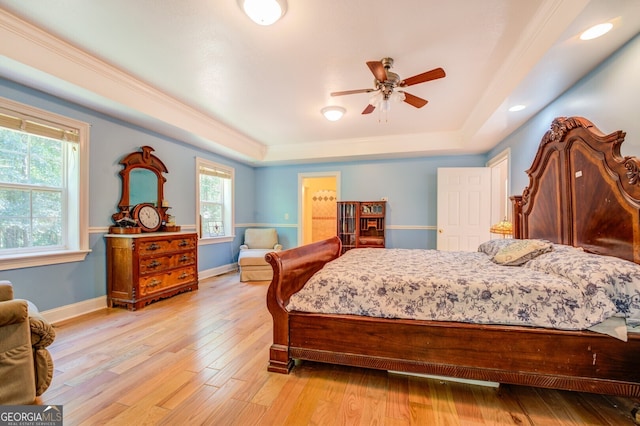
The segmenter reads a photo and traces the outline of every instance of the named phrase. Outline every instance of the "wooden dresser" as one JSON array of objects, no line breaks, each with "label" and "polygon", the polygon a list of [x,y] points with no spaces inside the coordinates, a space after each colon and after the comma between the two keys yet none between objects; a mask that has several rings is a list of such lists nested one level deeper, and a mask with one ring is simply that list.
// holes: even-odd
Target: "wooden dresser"
[{"label": "wooden dresser", "polygon": [[125,306],[131,310],[136,310],[154,301],[172,296],[181,292],[198,289],[197,253],[197,233],[163,232],[142,234],[106,234],[107,246],[107,289],[108,307]]}]

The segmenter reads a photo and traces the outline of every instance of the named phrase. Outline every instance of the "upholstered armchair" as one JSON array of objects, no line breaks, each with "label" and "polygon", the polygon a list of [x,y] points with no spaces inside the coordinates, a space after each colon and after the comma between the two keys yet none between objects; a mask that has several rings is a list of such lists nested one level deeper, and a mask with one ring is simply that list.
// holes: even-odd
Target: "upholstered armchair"
[{"label": "upholstered armchair", "polygon": [[13,298],[13,287],[9,281],[0,281],[0,405],[21,405],[34,403],[36,397],[42,394],[50,385],[53,374],[53,362],[51,356],[46,347],[50,345],[55,338],[55,331],[49,322],[41,316],[35,305],[29,301]]},{"label": "upholstered armchair", "polygon": [[238,261],[240,272],[240,281],[270,281],[273,276],[273,271],[271,266],[265,259],[265,255],[270,252],[282,250],[282,245],[278,243],[278,238],[277,231],[273,228],[265,228],[261,229],[255,228],[249,228],[245,230],[244,239],[244,244],[240,246],[240,251]]}]

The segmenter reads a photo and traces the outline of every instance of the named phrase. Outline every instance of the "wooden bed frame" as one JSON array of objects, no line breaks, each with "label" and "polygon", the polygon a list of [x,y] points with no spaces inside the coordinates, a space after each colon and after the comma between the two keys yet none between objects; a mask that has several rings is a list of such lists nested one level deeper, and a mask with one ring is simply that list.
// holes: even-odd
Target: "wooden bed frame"
[{"label": "wooden bed frame", "polygon": [[[267,306],[273,318],[273,343],[270,349],[269,372],[289,373],[297,359],[363,367],[541,387],[636,397],[640,397],[640,333],[630,333],[627,342],[589,331],[566,331],[527,327],[376,318],[362,316],[289,312],[284,308],[290,296],[304,286],[308,279],[326,263],[338,257],[341,250],[339,238],[333,238],[266,256],[275,273],[267,293]],[[522,196],[513,197],[515,238],[545,238],[555,242],[580,246],[590,251],[640,262],[640,162],[635,158],[619,156],[619,148],[626,134],[622,131],[605,136],[588,120],[578,117],[556,118],[542,140],[531,169],[527,171],[531,181]]]}]

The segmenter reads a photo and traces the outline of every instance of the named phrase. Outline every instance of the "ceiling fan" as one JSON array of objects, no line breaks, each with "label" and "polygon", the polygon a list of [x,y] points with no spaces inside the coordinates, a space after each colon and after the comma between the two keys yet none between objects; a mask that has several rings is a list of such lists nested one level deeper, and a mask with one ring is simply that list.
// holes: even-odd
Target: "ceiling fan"
[{"label": "ceiling fan", "polygon": [[332,92],[330,96],[338,96],[362,93],[376,92],[371,98],[369,103],[366,108],[362,111],[362,114],[369,114],[375,110],[378,105],[383,112],[389,111],[390,106],[390,101],[403,101],[417,108],[423,107],[428,101],[404,91],[394,89],[410,86],[421,83],[445,77],[445,72],[442,68],[438,68],[404,79],[400,79],[399,75],[389,70],[394,64],[393,58],[384,58],[380,61],[368,61],[366,63],[374,76],[374,88],[351,90],[336,92]]}]

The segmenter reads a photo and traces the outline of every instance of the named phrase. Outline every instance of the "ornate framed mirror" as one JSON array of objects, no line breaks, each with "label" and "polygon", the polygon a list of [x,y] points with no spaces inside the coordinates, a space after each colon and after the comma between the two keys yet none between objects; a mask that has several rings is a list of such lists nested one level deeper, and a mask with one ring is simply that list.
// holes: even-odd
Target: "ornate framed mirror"
[{"label": "ornate framed mirror", "polygon": [[[155,150],[149,146],[142,146],[140,152],[134,152],[127,155],[119,162],[124,168],[120,172],[122,184],[121,197],[118,206],[119,212],[111,216],[116,225],[110,228],[111,233],[136,233],[143,232],[164,231],[166,227],[169,206],[164,203],[164,184],[166,180],[162,173],[168,173],[166,166],[159,158],[151,153]],[[144,220],[138,217],[139,212],[144,212]]]}]

